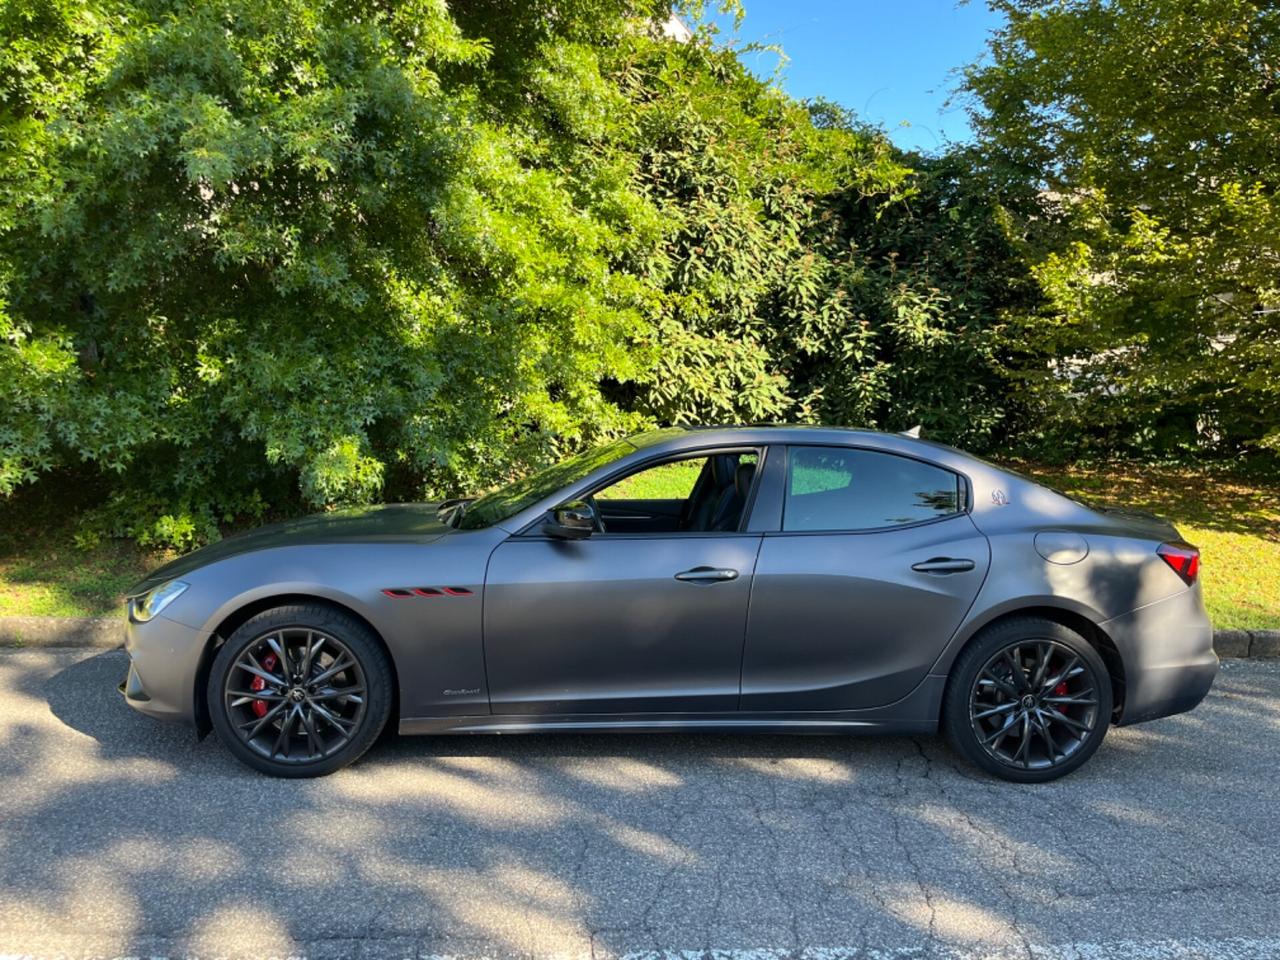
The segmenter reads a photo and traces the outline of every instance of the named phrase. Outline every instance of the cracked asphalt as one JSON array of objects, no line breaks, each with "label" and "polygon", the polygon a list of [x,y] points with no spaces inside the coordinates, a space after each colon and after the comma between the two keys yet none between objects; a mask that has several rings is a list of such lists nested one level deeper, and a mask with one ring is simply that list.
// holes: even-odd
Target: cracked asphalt
[{"label": "cracked asphalt", "polygon": [[418,738],[383,743],[355,767],[319,781],[275,781],[241,768],[217,743],[133,714],[113,690],[126,666],[121,652],[31,650],[0,652],[0,956],[553,956],[807,960],[1023,957],[1070,960],[1280,957],[1280,662],[1228,661],[1207,702],[1192,714],[1110,733],[1098,755],[1079,773],[1049,786],[1017,786],[984,779],[935,739],[677,735]]}]

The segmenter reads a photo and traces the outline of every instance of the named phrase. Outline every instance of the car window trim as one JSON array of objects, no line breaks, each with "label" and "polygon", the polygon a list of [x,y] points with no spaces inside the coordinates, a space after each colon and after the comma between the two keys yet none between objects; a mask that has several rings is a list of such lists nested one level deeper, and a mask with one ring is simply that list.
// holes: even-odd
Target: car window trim
[{"label": "car window trim", "polygon": [[838,536],[850,535],[862,536],[882,534],[922,527],[954,520],[970,516],[966,510],[928,519],[890,526],[865,528],[829,528],[813,530],[777,530],[765,531],[763,535],[769,537]]},{"label": "car window trim", "polygon": [[[729,531],[675,531],[663,533],[593,532],[589,539],[603,538],[620,539],[665,539],[673,537],[690,538],[757,536],[763,531],[746,531],[761,484],[770,444],[747,443],[743,444],[720,444],[708,447],[667,452],[615,470],[576,496],[580,499],[585,499],[621,479],[647,469],[669,463],[709,457],[725,453],[755,453],[757,457],[757,469],[736,530]],[[547,510],[511,535],[523,539],[553,539],[538,532],[545,521]]]},{"label": "car window trim", "polygon": [[[916,528],[969,515],[972,509],[972,484],[968,476],[960,471],[924,457],[863,444],[803,443],[786,443],[782,481],[781,510],[776,530],[764,532],[768,536],[796,536],[856,534],[860,535],[881,533]],[[852,528],[827,528],[815,530],[785,530],[785,521],[788,484],[790,479],[791,451],[797,448],[847,449],[909,459],[948,473],[957,479],[957,499],[960,509],[950,513],[908,523],[887,526]]]}]

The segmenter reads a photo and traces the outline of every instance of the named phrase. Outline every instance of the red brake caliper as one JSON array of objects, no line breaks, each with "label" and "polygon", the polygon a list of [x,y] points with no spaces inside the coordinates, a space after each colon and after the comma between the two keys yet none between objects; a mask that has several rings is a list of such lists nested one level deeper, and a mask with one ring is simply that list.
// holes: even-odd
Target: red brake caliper
[{"label": "red brake caliper", "polygon": [[[254,699],[251,704],[251,709],[258,718],[264,717],[268,709],[266,701],[259,699]],[[277,659],[274,653],[269,653],[262,659],[262,665],[265,670],[272,672],[277,663]],[[250,685],[250,690],[257,692],[265,689],[266,683],[262,677],[255,676]]]},{"label": "red brake caliper", "polygon": [[[1060,697],[1068,695],[1068,687],[1065,680],[1057,684],[1053,689],[1053,695]],[[1066,705],[1058,704],[1056,707],[1059,713],[1066,714]]]}]

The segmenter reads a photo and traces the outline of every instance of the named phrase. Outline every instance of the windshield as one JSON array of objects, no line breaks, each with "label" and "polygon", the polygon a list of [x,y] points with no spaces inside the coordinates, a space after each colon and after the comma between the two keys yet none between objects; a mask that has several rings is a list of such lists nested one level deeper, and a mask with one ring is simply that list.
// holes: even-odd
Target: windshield
[{"label": "windshield", "polygon": [[610,444],[589,450],[533,474],[465,505],[459,514],[454,512],[453,525],[461,529],[474,529],[487,527],[511,517],[563,487],[579,480],[600,467],[611,463],[636,450],[627,440],[619,440]]}]

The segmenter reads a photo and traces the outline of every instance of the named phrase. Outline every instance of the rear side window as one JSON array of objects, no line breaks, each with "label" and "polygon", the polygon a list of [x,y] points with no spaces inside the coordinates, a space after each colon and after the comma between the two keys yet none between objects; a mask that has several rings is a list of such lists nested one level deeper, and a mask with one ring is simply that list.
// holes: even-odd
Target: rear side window
[{"label": "rear side window", "polygon": [[961,480],[957,475],[945,469],[904,457],[873,451],[835,447],[791,447],[789,453],[783,531],[856,530],[887,528],[929,520],[962,511]]}]

